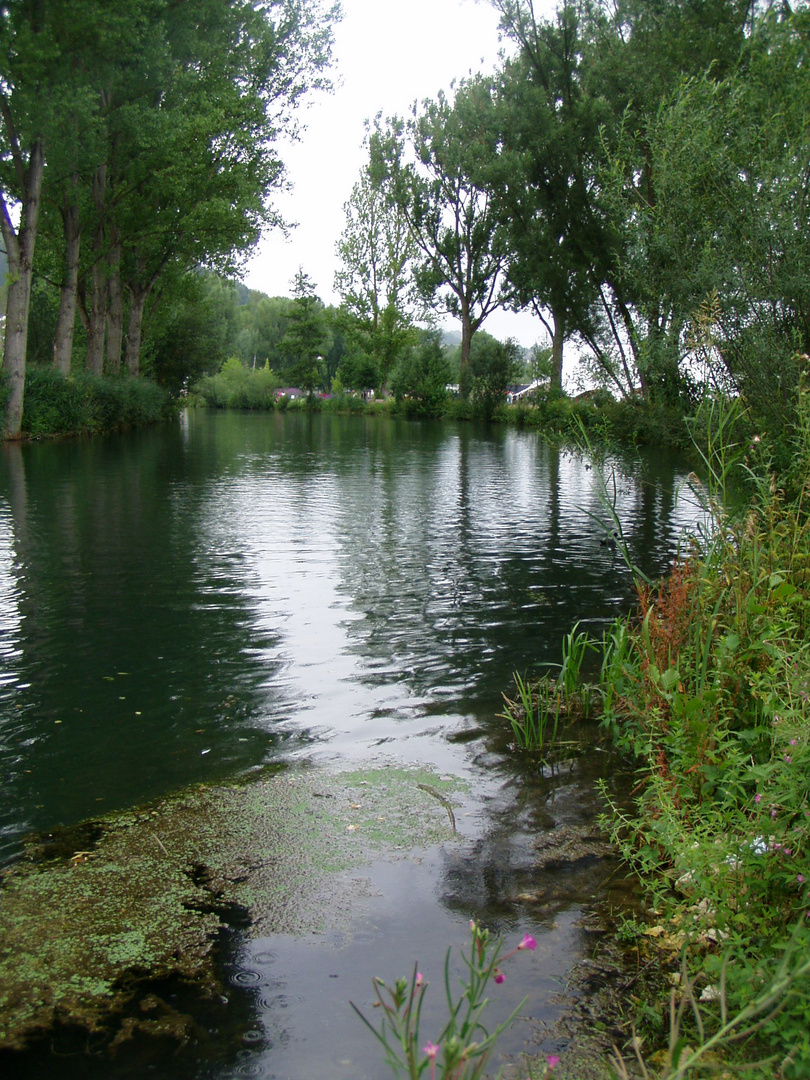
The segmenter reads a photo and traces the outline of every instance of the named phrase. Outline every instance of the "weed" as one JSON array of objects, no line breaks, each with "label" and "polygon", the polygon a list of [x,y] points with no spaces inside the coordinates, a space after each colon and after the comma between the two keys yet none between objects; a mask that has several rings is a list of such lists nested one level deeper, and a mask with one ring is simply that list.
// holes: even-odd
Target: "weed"
[{"label": "weed", "polygon": [[381,1010],[379,1027],[372,1024],[353,1002],[351,1006],[383,1048],[386,1062],[395,1076],[415,1080],[429,1070],[431,1080],[438,1075],[444,1080],[471,1080],[481,1077],[496,1040],[522,1009],[526,999],[500,1024],[490,1033],[484,1025],[482,1017],[488,1003],[486,993],[489,982],[502,983],[505,977],[499,965],[521,950],[533,951],[537,944],[531,935],[525,935],[519,945],[505,956],[501,956],[502,940],[491,938],[489,931],[470,921],[471,941],[468,955],[462,956],[468,974],[462,981],[462,993],[457,996],[453,993],[450,976],[450,949],[445,956],[444,982],[449,1018],[435,1041],[428,1041],[422,1046],[422,1016],[427,984],[416,964],[410,980],[399,978],[392,987],[377,977],[372,980],[375,996],[374,1007]]}]

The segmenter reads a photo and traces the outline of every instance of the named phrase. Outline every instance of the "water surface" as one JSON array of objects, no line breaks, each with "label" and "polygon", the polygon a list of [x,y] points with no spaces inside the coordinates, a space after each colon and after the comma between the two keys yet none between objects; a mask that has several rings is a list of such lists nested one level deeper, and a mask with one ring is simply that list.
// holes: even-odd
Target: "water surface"
[{"label": "water surface", "polygon": [[322,986],[325,967],[359,975],[404,973],[424,942],[433,956],[473,915],[504,927],[542,931],[548,964],[531,985],[538,1000],[571,960],[577,915],[587,901],[578,885],[548,919],[513,899],[531,886],[531,838],[539,830],[596,813],[595,762],[579,762],[554,778],[530,773],[509,754],[499,711],[513,674],[559,661],[562,635],[578,620],[595,635],[633,603],[632,576],[615,549],[605,546],[599,476],[605,475],[632,559],[650,576],[665,570],[697,512],[682,463],[649,454],[595,468],[580,455],[550,447],[533,433],[478,425],[280,414],[265,416],[194,411],[163,428],[97,440],[3,447],[0,472],[0,859],[14,858],[22,837],[172,792],[191,782],[221,779],[279,760],[424,762],[469,777],[473,791],[461,850],[427,856],[409,871],[421,904],[401,905],[402,879],[378,883],[379,903],[358,912],[358,937],[324,943],[263,943],[262,962],[236,947],[236,970],[258,971],[261,986],[274,983],[287,956],[295,987],[252,999],[259,1027],[222,1074],[289,1077],[363,1075],[357,1045],[312,1036],[313,1016],[327,1017],[324,992],[347,1028],[345,976]]}]

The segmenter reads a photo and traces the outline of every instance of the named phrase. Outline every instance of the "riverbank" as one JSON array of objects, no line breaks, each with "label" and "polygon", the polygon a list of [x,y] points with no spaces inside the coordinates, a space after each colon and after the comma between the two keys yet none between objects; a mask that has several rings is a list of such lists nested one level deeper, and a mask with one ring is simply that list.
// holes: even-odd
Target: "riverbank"
[{"label": "riverbank", "polygon": [[[617,621],[605,637],[600,684],[604,726],[637,767],[637,797],[631,810],[614,805],[604,824],[649,892],[653,919],[636,933],[660,938],[681,957],[683,969],[674,993],[684,1006],[675,1018],[665,1000],[642,999],[636,1021],[648,1047],[667,1038],[676,1060],[664,1061],[659,1076],[701,1075],[702,1067],[724,1061],[732,1071],[743,1063],[751,1076],[800,1080],[810,1075],[809,949],[810,877],[810,648],[810,411],[805,391],[799,403],[800,424],[788,448],[789,468],[775,472],[774,451],[760,437],[741,443],[734,436],[734,408],[715,406],[706,423],[711,436],[704,459],[710,527],[683,555],[660,585],[638,578],[639,614]],[[729,488],[743,479],[751,498],[734,510]]]},{"label": "riverbank", "polygon": [[290,397],[276,394],[261,385],[262,372],[244,372],[236,386],[217,376],[209,377],[198,384],[189,397],[189,404],[215,408],[286,412],[311,412],[340,415],[459,420],[480,420],[534,430],[546,436],[568,437],[579,445],[584,430],[592,440],[628,447],[652,445],[680,453],[692,447],[687,419],[682,410],[650,405],[638,399],[615,400],[608,392],[598,391],[574,397],[547,398],[541,395],[531,402],[525,401],[512,405],[475,402],[446,394],[428,402],[409,397],[398,399],[392,397],[367,400],[355,395],[344,394]]},{"label": "riverbank", "polygon": [[[50,367],[30,365],[26,374],[21,437],[26,439],[103,434],[135,428],[164,421],[177,415],[178,404],[165,389],[145,377],[115,376],[96,376],[83,372],[66,377]],[[4,408],[8,391],[5,380],[0,380],[0,411]]]}]

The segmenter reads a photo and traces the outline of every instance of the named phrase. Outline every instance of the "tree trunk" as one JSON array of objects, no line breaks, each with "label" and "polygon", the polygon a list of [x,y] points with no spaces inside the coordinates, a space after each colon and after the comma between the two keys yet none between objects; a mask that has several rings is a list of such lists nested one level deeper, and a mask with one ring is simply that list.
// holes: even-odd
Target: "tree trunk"
[{"label": "tree trunk", "polygon": [[125,360],[126,366],[130,375],[135,376],[139,375],[139,358],[144,309],[150,288],[142,289],[137,289],[129,287],[129,317],[127,330]]},{"label": "tree trunk", "polygon": [[120,372],[123,335],[123,316],[124,310],[123,289],[120,275],[121,241],[117,229],[112,229],[112,240],[109,257],[110,274],[109,279],[109,305],[107,317],[107,371],[113,375]]},{"label": "tree trunk", "polygon": [[471,352],[471,343],[474,332],[473,323],[468,309],[465,307],[462,311],[461,321],[462,325],[462,333],[459,382],[460,394],[463,398],[467,398],[470,392],[471,384],[470,362]]},{"label": "tree trunk", "polygon": [[74,176],[71,181],[71,193],[66,194],[62,211],[65,241],[65,249],[59,311],[53,345],[53,366],[64,375],[69,375],[71,365],[76,314],[80,245],[80,222],[79,207],[75,200],[75,193],[78,183],[78,176]]},{"label": "tree trunk", "polygon": [[7,252],[9,275],[3,366],[9,381],[10,391],[5,420],[5,436],[10,439],[19,437],[22,419],[28,323],[32,270],[44,166],[44,153],[41,141],[36,141],[32,146],[22,178],[22,203],[19,230],[15,231],[5,199],[0,197],[0,223]]},{"label": "tree trunk", "polygon": [[549,392],[551,397],[560,397],[562,393],[563,349],[565,337],[564,320],[560,318],[552,310],[552,317],[554,325],[552,339],[551,367]]},{"label": "tree trunk", "polygon": [[107,306],[107,276],[106,271],[107,261],[104,254],[105,235],[104,218],[104,209],[107,169],[104,164],[96,168],[93,177],[93,198],[96,214],[96,223],[93,234],[93,268],[91,274],[91,293],[88,313],[86,367],[87,372],[100,376],[103,371],[104,352]]}]

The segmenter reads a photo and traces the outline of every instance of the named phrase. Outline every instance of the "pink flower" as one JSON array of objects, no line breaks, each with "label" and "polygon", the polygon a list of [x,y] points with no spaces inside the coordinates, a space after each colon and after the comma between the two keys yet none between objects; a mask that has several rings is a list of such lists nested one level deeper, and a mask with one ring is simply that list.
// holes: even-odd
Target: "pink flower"
[{"label": "pink flower", "polygon": [[415,979],[415,987],[420,989],[423,985],[424,981],[422,973],[417,972]]},{"label": "pink flower", "polygon": [[792,760],[790,755],[784,754],[786,755],[783,755],[785,762],[789,764]]},{"label": "pink flower", "polygon": [[777,818],[777,811],[774,807],[770,812],[770,816],[773,818]]},{"label": "pink flower", "polygon": [[794,737],[789,740],[789,745],[793,746],[797,746],[797,741]]},{"label": "pink flower", "polygon": [[559,1062],[561,1058],[557,1055],[547,1055],[547,1064],[548,1070],[552,1070]]},{"label": "pink flower", "polygon": [[798,874],[796,879],[799,884],[803,884],[805,881],[805,876],[802,874]]},{"label": "pink flower", "polygon": [[431,1061],[434,1061],[439,1051],[439,1046],[431,1042],[428,1042],[423,1049],[423,1051]]},{"label": "pink flower", "polygon": [[520,950],[525,949],[532,951],[536,948],[536,941],[532,935],[526,934],[517,948]]},{"label": "pink flower", "polygon": [[500,969],[495,968],[494,981],[497,984],[501,984],[505,982],[506,977],[500,970]]},{"label": "pink flower", "polygon": [[761,793],[757,793],[754,797],[754,802],[757,804],[761,801],[762,797]]}]

